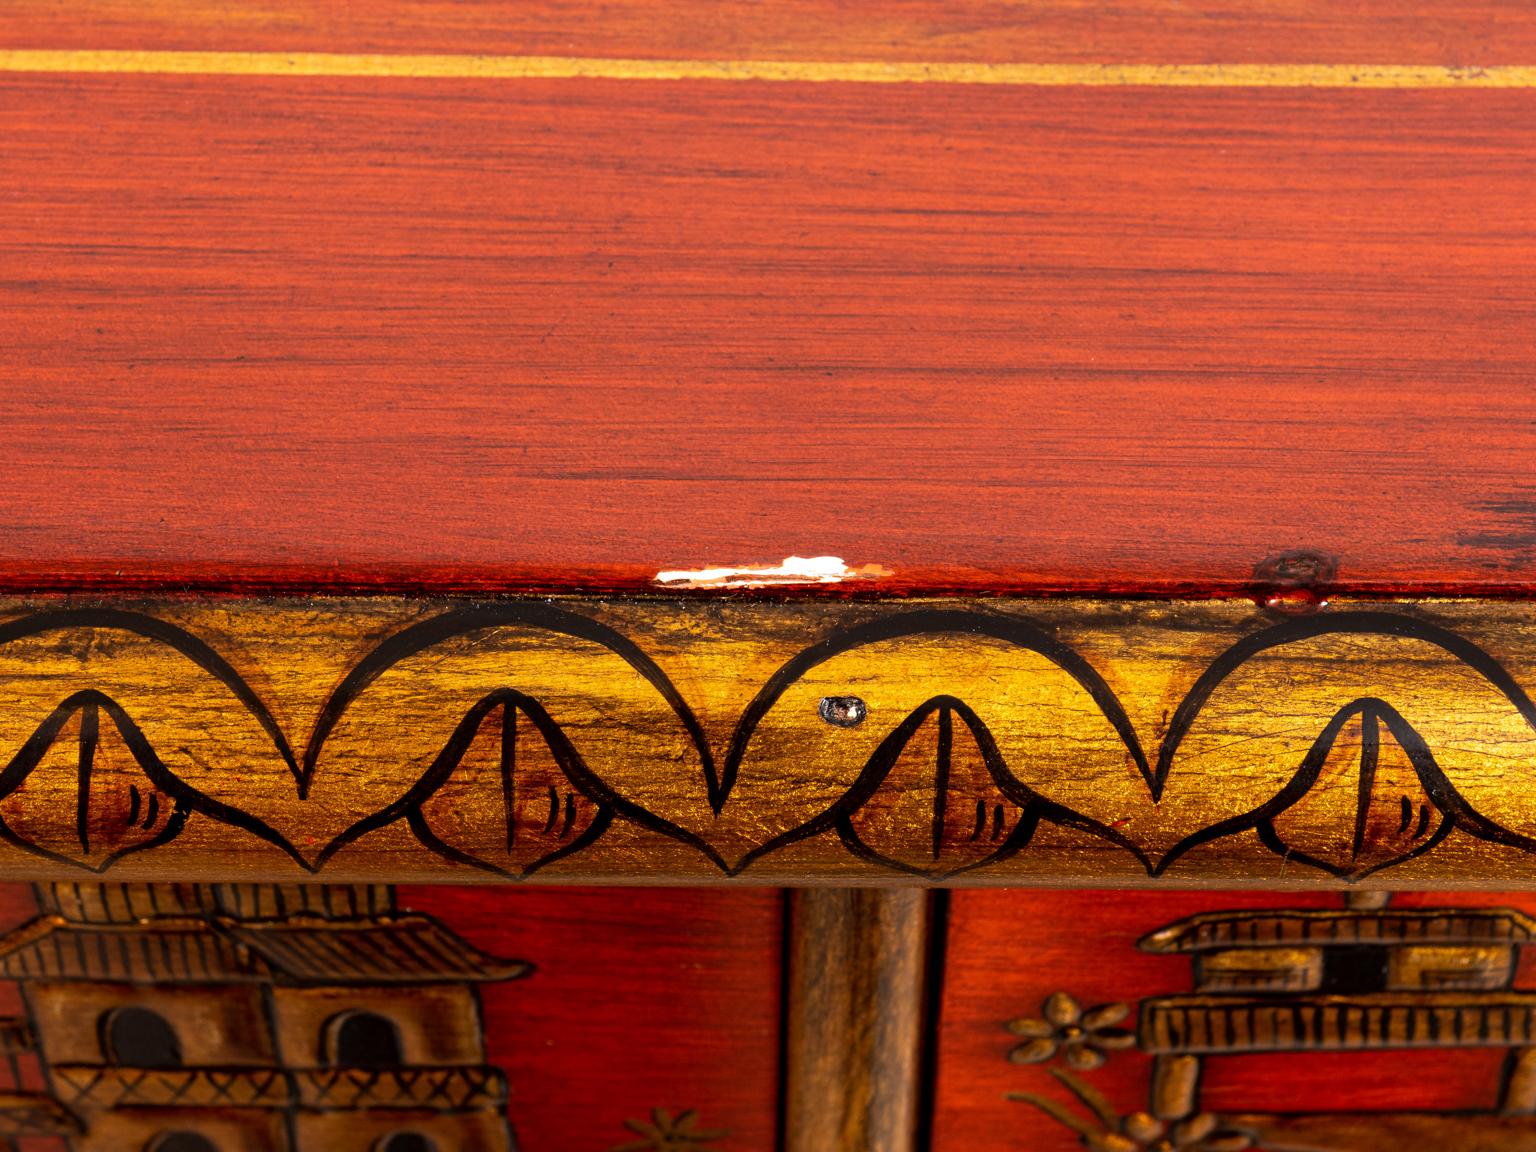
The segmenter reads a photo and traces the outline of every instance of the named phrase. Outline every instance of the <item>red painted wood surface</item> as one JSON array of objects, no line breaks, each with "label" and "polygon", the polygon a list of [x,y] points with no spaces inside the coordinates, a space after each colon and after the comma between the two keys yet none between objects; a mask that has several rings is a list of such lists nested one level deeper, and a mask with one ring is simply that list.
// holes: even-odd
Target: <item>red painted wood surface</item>
[{"label": "red painted wood surface", "polygon": [[[1007,1053],[1022,1040],[1002,1027],[1007,1020],[1040,1017],[1042,1001],[1055,992],[1068,991],[1085,1007],[1193,991],[1192,956],[1144,954],[1135,947],[1139,937],[1197,912],[1255,908],[1340,908],[1340,895],[1229,892],[991,891],[952,892],[939,1027],[934,1152],[1013,1148],[1044,1152],[1071,1152],[1084,1146],[1070,1130],[1007,1093],[1031,1092],[1057,1100],[1080,1114],[1088,1114],[1046,1071],[1052,1065],[1011,1064]],[[1491,1048],[1347,1053],[1251,1054],[1206,1057],[1201,1076],[1200,1106],[1214,1113],[1339,1111],[1358,1112],[1494,1110],[1505,1051]],[[1123,1114],[1147,1108],[1151,1058],[1134,1050],[1111,1053],[1105,1066],[1082,1075]],[[1392,897],[1392,909],[1446,906],[1536,908],[1536,896],[1514,893],[1401,893]],[[1513,985],[1536,989],[1536,968],[1526,947]],[[1135,1011],[1123,1026],[1135,1028]]]},{"label": "red painted wood surface", "polygon": [[539,970],[526,979],[481,989],[488,1057],[507,1072],[510,1088],[509,1115],[523,1152],[613,1148],[639,1139],[624,1122],[650,1119],[652,1109],[698,1110],[702,1129],[729,1129],[729,1152],[770,1152],[775,1147],[778,1100],[783,893],[775,890],[689,890],[503,889],[437,886],[399,888],[400,905],[436,915],[472,943],[498,956],[532,960]]},{"label": "red painted wood surface", "polygon": [[489,53],[702,58],[1110,61],[1419,63],[1473,66],[1536,60],[1536,13],[1526,4],[1493,0],[1296,0],[1238,5],[1221,0],[953,0],[886,0],[853,6],[833,0],[790,0],[769,5],[749,0],[612,0],[596,6],[567,0],[488,0],[468,5],[449,0],[375,0],[367,4],[340,4],[317,0],[272,0],[253,6],[199,0],[14,0],[0,11],[0,41],[14,47]]},{"label": "red painted wood surface", "polygon": [[[1392,91],[1121,89],[626,81],[500,81],[11,75],[0,77],[0,569],[7,584],[645,588],[656,571],[826,554],[895,571],[856,590],[1242,592],[1265,556],[1302,547],[1338,556],[1340,590],[1531,592],[1536,561],[1536,282],[1528,275],[1536,220],[1536,90]],[[318,6],[6,5],[3,45],[1002,59],[1536,61],[1536,14],[1514,5],[1305,4],[1253,15],[1204,4],[955,9],[896,3],[844,21],[830,5],[767,6],[611,5],[590,21],[553,4]]]}]

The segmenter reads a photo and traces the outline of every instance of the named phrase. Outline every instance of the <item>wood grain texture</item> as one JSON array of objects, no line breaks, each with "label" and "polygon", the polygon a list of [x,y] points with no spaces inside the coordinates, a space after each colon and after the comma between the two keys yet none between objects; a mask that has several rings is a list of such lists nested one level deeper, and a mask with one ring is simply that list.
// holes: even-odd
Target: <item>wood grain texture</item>
[{"label": "wood grain texture", "polygon": [[437,916],[475,945],[528,959],[538,966],[516,996],[508,985],[482,988],[488,1057],[509,1074],[508,1114],[522,1152],[616,1149],[642,1140],[626,1121],[650,1122],[655,1108],[677,1116],[693,1108],[701,1130],[726,1130],[729,1136],[700,1148],[736,1152],[769,1152],[777,1147],[784,894],[776,891],[529,889],[514,892],[437,886],[399,889],[402,904]]},{"label": "wood grain texture", "polygon": [[[0,317],[0,444],[6,460],[0,574],[12,586],[647,588],[656,571],[829,554],[894,571],[855,592],[1105,590],[1143,594],[1240,592],[1266,556],[1303,546],[1337,555],[1342,590],[1528,593],[1533,548],[1530,236],[1536,231],[1533,92],[1171,91],[835,85],[11,75],[0,78]],[[37,6],[6,14],[55,48],[82,42],[48,26]],[[312,12],[285,24],[336,49],[335,27]],[[192,27],[218,28],[210,8],[190,8]]]},{"label": "wood grain texture", "polygon": [[596,8],[557,0],[482,2],[469,7],[446,0],[384,0],[364,6],[283,0],[236,9],[212,0],[92,0],[68,5],[51,0],[20,0],[0,11],[0,39],[17,47],[54,48],[68,46],[167,49],[478,52],[668,57],[1138,61],[1313,61],[1463,64],[1528,63],[1536,58],[1536,18],[1524,4],[1469,0],[1357,0],[1342,4],[1313,0],[1234,7],[1216,0],[1137,0],[1109,5],[1073,0],[991,3],[975,0],[936,5],[926,0],[885,0],[851,9],[832,0],[799,0],[768,6],[744,0],[623,0]]},{"label": "wood grain texture", "polygon": [[931,600],[901,603],[542,600],[458,601],[376,597],[283,602],[186,598],[92,604],[58,599],[0,603],[0,851],[11,876],[234,877],[418,878],[819,883],[1393,884],[1495,886],[1536,876],[1536,821],[1528,786],[1536,728],[1536,631],[1528,605],[1464,600],[1287,605],[1284,613],[1232,601]]},{"label": "wood grain texture", "polygon": [[930,896],[919,890],[814,889],[789,892],[788,984],[784,1143],[786,1152],[913,1152],[918,1146],[925,1016]]}]

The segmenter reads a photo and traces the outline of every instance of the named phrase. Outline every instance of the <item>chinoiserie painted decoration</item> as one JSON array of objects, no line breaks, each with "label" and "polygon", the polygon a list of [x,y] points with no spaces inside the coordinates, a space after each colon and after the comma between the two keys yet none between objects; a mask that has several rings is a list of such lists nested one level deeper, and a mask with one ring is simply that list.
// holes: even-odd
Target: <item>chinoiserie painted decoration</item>
[{"label": "chinoiserie painted decoration", "polygon": [[[1389,908],[1382,892],[1343,910],[1272,908],[1204,912],[1159,928],[1140,939],[1144,953],[1187,956],[1194,962],[1194,992],[1148,997],[1138,1003],[1135,1032],[1109,1026],[1129,1017],[1131,1006],[1122,1002],[1085,1010],[1068,991],[1050,995],[1038,1015],[1009,1022],[1008,1030],[1027,1039],[1008,1053],[1015,1062],[1044,1068],[1066,1093],[1031,1090],[1009,1094],[1053,1118],[1096,1152],[1392,1152],[1407,1147],[1462,1152],[1536,1150],[1536,992],[1512,988],[1520,952],[1536,941],[1536,920],[1516,908],[1458,906]],[[1250,1111],[1219,1115],[1201,1106],[1202,1068],[1210,1061],[1251,1054],[1349,1054],[1380,1078],[1394,1074],[1393,1053],[1417,1049],[1443,1052],[1450,1060],[1458,1050],[1491,1049],[1507,1052],[1491,1109],[1401,1111],[1308,1109],[1305,1098],[1277,1097]],[[1132,1049],[1152,1058],[1146,1101],[1119,1108],[1092,1080],[1117,1049]]]},{"label": "chinoiserie painted decoration", "polygon": [[255,601],[8,602],[0,629],[0,853],[11,876],[334,875],[739,879],[761,883],[875,878],[1017,884],[1077,878],[1104,882],[1469,883],[1492,886],[1536,879],[1536,615],[1520,604],[1443,601],[1337,604],[1304,616],[1278,616],[1248,601],[728,602],[716,599],[438,601],[383,598]]},{"label": "chinoiserie painted decoration", "polygon": [[[428,916],[398,912],[389,886],[57,883],[38,888],[42,915],[0,939],[0,979],[16,982],[26,1016],[4,1021],[12,1082],[0,1094],[0,1131],[13,1140],[51,1137],[77,1152],[328,1149],[334,1152],[512,1152],[514,1144],[505,1113],[507,1082],[501,1069],[487,1065],[476,986],[525,976],[530,965],[485,955]],[[33,1059],[48,1090],[29,1089],[21,1056]]]}]

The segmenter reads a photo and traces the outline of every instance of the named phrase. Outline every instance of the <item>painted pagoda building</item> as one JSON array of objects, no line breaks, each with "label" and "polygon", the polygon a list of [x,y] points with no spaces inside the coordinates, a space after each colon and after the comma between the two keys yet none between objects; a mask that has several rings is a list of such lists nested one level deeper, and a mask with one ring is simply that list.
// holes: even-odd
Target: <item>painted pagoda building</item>
[{"label": "painted pagoda building", "polygon": [[484,955],[431,917],[399,912],[388,886],[90,883],[41,886],[40,917],[0,939],[0,979],[16,981],[24,1015],[0,1023],[0,1057],[12,1083],[0,1090],[0,1146],[112,1152],[511,1152],[514,1143],[505,1116],[506,1082],[502,1071],[486,1065],[477,984],[523,976],[529,966]]},{"label": "painted pagoda building", "polygon": [[1466,1152],[1536,1152],[1536,992],[1512,989],[1519,949],[1536,942],[1536,920],[1518,910],[1491,908],[1393,909],[1367,895],[1341,910],[1251,910],[1194,915],[1152,933],[1139,942],[1144,952],[1189,954],[1194,963],[1195,993],[1148,998],[1140,1004],[1138,1046],[1155,1057],[1150,1104],[1158,1116],[1171,1121],[1200,1112],[1199,1086],[1202,1061],[1244,1053],[1354,1052],[1381,1061],[1388,1050],[1498,1048],[1508,1049],[1497,1110],[1485,1113],[1285,1114],[1223,1117],[1273,1152],[1368,1152],[1416,1148]]}]

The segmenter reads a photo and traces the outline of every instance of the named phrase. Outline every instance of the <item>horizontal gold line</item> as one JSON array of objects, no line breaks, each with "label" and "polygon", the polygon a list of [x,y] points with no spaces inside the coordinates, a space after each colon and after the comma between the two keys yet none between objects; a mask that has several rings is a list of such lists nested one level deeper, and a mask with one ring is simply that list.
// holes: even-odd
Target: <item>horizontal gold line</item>
[{"label": "horizontal gold line", "polygon": [[0,50],[0,72],[227,75],[449,79],[539,79],[594,78],[623,80],[977,84],[1027,86],[1101,86],[1305,88],[1536,88],[1536,66],[1495,66],[1476,68],[1427,65],[1264,64],[1118,64],[635,59],[500,55],[411,55],[326,53],[72,50]]}]

